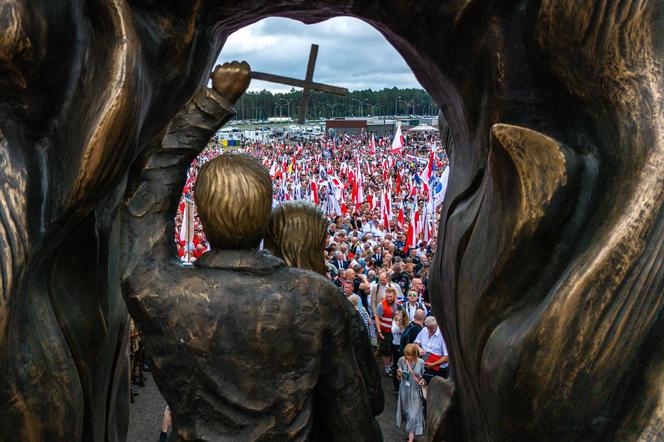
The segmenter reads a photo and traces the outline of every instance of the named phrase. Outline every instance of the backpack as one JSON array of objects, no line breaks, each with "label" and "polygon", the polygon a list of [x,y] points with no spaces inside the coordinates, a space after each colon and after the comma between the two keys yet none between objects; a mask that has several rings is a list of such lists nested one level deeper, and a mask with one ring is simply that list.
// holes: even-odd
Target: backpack
[{"label": "backpack", "polygon": [[[413,343],[418,334],[422,327],[412,321],[403,331],[400,340],[400,353],[403,355],[404,350],[407,345]],[[412,339],[410,336],[414,330],[420,328]]]}]

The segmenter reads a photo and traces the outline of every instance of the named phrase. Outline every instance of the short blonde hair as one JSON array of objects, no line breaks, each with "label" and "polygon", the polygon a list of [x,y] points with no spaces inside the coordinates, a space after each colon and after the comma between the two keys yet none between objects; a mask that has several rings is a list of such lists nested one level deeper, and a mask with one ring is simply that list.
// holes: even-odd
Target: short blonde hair
[{"label": "short blonde hair", "polygon": [[419,351],[417,345],[410,343],[412,344],[407,344],[404,349],[404,355],[407,359],[412,360],[416,360],[419,356]]},{"label": "short blonde hair", "polygon": [[272,205],[272,183],[267,169],[256,159],[245,154],[224,154],[206,163],[201,170],[194,191],[194,197],[207,239],[212,247],[224,249],[244,249],[258,247],[266,228]]},{"label": "short blonde hair", "polygon": [[271,251],[274,255],[283,259],[289,266],[314,271],[322,275],[327,273],[324,258],[324,249],[327,230],[327,220],[322,212],[312,204],[301,202],[286,202],[278,206],[273,210],[269,220],[265,238],[265,248]]}]

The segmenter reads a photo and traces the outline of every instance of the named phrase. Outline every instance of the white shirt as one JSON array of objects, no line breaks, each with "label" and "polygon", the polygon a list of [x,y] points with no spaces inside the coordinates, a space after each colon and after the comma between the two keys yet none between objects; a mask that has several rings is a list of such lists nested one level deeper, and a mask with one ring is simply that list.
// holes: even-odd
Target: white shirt
[{"label": "white shirt", "polygon": [[[405,302],[402,306],[405,312],[407,312],[410,322],[414,321],[414,316],[416,311],[419,307],[420,306],[419,301],[414,304],[416,305],[411,305],[410,302]],[[425,307],[422,302],[422,307],[426,316],[427,312],[427,311],[426,307]]]},{"label": "white shirt", "polygon": [[393,321],[392,326],[393,341],[392,344],[395,345],[400,345],[401,335],[402,337],[402,331],[398,323],[397,323]]},{"label": "white shirt", "polygon": [[[428,353],[432,353],[438,356],[448,356],[448,352],[439,327],[437,327],[436,332],[430,338],[428,329],[425,326],[420,332],[416,338],[414,342],[419,345]],[[444,367],[446,364],[443,364]]]}]

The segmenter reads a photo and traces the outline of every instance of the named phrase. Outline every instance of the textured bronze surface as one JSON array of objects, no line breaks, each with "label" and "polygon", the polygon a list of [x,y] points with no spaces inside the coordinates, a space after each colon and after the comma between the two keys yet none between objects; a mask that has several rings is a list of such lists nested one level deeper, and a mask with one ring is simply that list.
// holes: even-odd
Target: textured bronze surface
[{"label": "textured bronze surface", "polygon": [[[493,1],[463,0],[260,1],[256,0],[136,1],[110,0],[65,2],[0,0],[0,165],[4,182],[0,199],[1,282],[0,305],[0,440],[124,440],[127,420],[127,318],[120,294],[120,262],[135,260],[154,239],[152,232],[142,232],[127,250],[120,250],[118,208],[126,195],[125,183],[137,156],[162,136],[166,126],[206,81],[220,48],[231,32],[267,16],[285,16],[311,24],[338,15],[353,15],[373,25],[394,45],[439,104],[452,133],[451,172],[432,275],[432,303],[450,350],[452,387],[437,389],[445,415],[431,416],[438,426],[429,433],[450,440],[638,440],[662,434],[664,411],[664,219],[663,2],[659,0],[600,1],[554,0]],[[136,211],[149,206],[147,199],[134,201]]]},{"label": "textured bronze surface", "polygon": [[[319,208],[310,203],[300,201],[282,202],[273,210],[269,220],[266,232],[264,245],[273,255],[282,259],[287,265],[306,270],[311,270],[324,276],[327,271],[324,259],[324,248],[328,225],[327,219]],[[351,323],[351,337],[356,360],[362,374],[373,416],[379,415],[384,410],[384,394],[381,383],[379,368],[373,354],[368,331],[358,312],[353,309],[351,303],[346,303],[346,307],[350,311]],[[325,405],[319,401],[316,408],[318,413],[326,414]],[[324,436],[316,433],[311,440],[321,440]]]},{"label": "textured bronze surface", "polygon": [[[132,316],[140,321],[147,350],[152,354],[154,378],[172,411],[174,440],[307,441],[313,433],[320,440],[380,441],[380,430],[372,415],[372,400],[381,412],[383,400],[377,366],[373,359],[367,333],[358,337],[352,321],[358,316],[333,283],[314,273],[287,267],[283,261],[257,249],[271,214],[272,186],[268,171],[258,160],[243,154],[223,155],[206,163],[200,172],[194,196],[212,250],[199,259],[192,270],[173,260],[172,218],[182,190],[175,184],[184,182],[187,163],[207,145],[209,139],[234,112],[227,97],[237,97],[249,84],[249,66],[237,63],[216,68],[214,90],[203,88],[172,121],[163,142],[150,147],[140,169],[128,179],[129,191],[123,217],[125,249],[132,251],[131,264],[123,266],[123,289]],[[366,385],[377,386],[369,397]],[[142,242],[140,251],[131,245]]]},{"label": "textured bronze surface", "polygon": [[282,203],[272,210],[265,236],[264,247],[269,250],[275,256],[284,260],[287,265],[294,267],[313,271],[324,276],[327,272],[324,259],[324,249],[328,222],[321,210],[309,203],[298,201]]}]

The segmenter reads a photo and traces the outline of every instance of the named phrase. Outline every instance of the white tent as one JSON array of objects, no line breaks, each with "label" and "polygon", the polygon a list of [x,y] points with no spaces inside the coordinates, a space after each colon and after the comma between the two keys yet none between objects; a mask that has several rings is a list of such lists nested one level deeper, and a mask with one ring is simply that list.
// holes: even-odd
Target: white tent
[{"label": "white tent", "polygon": [[410,129],[411,132],[421,132],[438,131],[438,129],[428,125],[420,125]]}]

